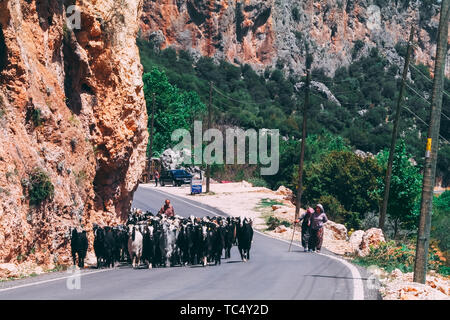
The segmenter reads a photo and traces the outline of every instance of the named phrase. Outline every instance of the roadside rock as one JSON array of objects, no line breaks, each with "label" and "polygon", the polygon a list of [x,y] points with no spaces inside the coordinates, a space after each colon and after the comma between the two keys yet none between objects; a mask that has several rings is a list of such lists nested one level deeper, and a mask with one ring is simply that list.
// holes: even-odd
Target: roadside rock
[{"label": "roadside rock", "polygon": [[363,238],[364,232],[363,230],[358,230],[354,232],[353,232],[350,237],[349,240],[352,250],[352,252],[357,252],[361,244]]},{"label": "roadside rock", "polygon": [[292,205],[294,202],[294,194],[292,190],[283,186],[280,186],[275,193],[275,194],[283,196],[283,200],[287,200]]},{"label": "roadside rock", "polygon": [[347,229],[344,225],[340,224],[334,222],[329,220],[328,222],[324,224],[324,238],[326,238],[336,240],[346,240],[347,238]]},{"label": "roadside rock", "polygon": [[241,182],[241,183],[243,187],[248,188],[252,188],[253,186],[252,184],[244,180]]},{"label": "roadside rock", "polygon": [[371,228],[364,233],[358,252],[359,256],[363,257],[368,255],[370,251],[370,247],[378,247],[381,242],[385,242],[385,239],[382,230],[377,228]]},{"label": "roadside rock", "polygon": [[274,231],[276,233],[283,233],[287,231],[288,231],[286,226],[282,225],[281,225],[277,227],[276,227]]},{"label": "roadside rock", "polygon": [[11,263],[2,263],[4,264],[0,264],[0,279],[6,279],[10,277],[18,277],[19,275],[19,271],[16,265]]},{"label": "roadside rock", "polygon": [[293,191],[290,189],[283,186],[281,186],[277,189],[276,194],[291,197],[293,196]]},{"label": "roadside rock", "polygon": [[388,279],[384,282],[382,287],[380,290],[384,300],[450,300],[449,292],[450,282],[448,278],[432,273],[427,274],[426,280],[426,284],[422,284],[413,282],[413,273],[403,273],[398,269],[394,269],[389,275]]}]

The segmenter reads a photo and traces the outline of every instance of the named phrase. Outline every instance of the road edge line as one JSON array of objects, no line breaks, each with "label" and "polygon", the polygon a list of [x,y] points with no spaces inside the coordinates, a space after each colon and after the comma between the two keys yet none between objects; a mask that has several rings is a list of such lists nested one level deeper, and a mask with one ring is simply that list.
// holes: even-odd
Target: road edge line
[{"label": "road edge line", "polygon": [[[4,288],[0,289],[0,293],[3,292],[11,290],[23,288],[46,283],[67,279],[73,277],[73,275],[69,275],[69,276],[62,277],[51,279],[40,281],[30,283],[16,286],[7,288]],[[102,272],[111,271],[115,269],[103,269],[105,270],[100,270],[89,272],[84,273],[80,273],[80,277],[81,277]]]}]

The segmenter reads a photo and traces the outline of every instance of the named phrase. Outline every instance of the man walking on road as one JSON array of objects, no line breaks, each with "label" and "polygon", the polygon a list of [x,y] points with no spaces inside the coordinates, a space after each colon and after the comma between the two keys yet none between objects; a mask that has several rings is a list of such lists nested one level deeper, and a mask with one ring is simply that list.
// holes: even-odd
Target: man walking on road
[{"label": "man walking on road", "polygon": [[170,201],[168,198],[165,202],[164,206],[160,209],[159,213],[162,214],[164,214],[168,217],[172,217],[176,214],[174,214],[174,209],[172,205],[171,206]]}]

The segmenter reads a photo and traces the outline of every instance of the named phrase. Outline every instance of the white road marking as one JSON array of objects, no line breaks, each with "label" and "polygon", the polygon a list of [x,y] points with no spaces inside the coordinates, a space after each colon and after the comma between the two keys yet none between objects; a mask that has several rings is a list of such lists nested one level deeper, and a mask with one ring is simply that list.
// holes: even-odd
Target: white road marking
[{"label": "white road marking", "polygon": [[[68,275],[70,276],[60,277],[58,278],[41,281],[31,283],[2,289],[0,289],[0,292],[3,292],[16,289],[42,284],[56,281],[61,280],[67,279],[73,277],[73,275]],[[84,273],[80,273],[80,277],[97,273],[115,270],[113,269],[103,269],[105,270],[101,270],[90,272]]]},{"label": "white road marking", "polygon": [[[346,266],[350,271],[352,275],[353,279],[353,300],[364,300],[364,287],[361,275],[359,271],[355,266],[348,262],[342,259],[332,256],[321,253],[315,253],[335,260],[340,262]],[[139,185],[144,188],[153,190],[163,194],[173,196],[179,200],[188,204],[194,207],[196,207],[213,214],[216,216],[222,216],[210,210],[193,204],[189,202],[184,200],[179,196],[178,196],[158,190],[149,186]],[[261,235],[287,243],[291,242],[289,241],[271,236],[256,230],[253,231]],[[291,243],[298,247],[303,248],[301,245],[295,243]]]}]

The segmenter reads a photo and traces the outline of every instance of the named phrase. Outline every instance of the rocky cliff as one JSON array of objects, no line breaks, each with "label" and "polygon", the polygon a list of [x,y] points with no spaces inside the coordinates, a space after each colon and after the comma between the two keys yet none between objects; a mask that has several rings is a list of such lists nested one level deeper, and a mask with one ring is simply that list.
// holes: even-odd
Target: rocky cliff
[{"label": "rocky cliff", "polygon": [[[311,1],[271,0],[262,1],[252,0],[147,0],[144,4],[144,12],[141,19],[142,37],[151,41],[162,48],[171,47],[188,50],[197,55],[209,56],[237,63],[248,63],[257,69],[262,70],[268,66],[283,65],[287,72],[303,74],[305,64],[305,43],[309,44],[314,56],[313,68],[321,68],[329,75],[333,75],[336,69],[349,64],[360,56],[368,54],[370,48],[376,46],[394,62],[401,61],[394,47],[398,42],[406,42],[412,23],[417,27],[419,36],[415,50],[415,61],[430,66],[434,66],[433,59],[436,47],[435,42],[439,17],[439,6],[430,1],[410,0],[331,0]],[[450,76],[450,62],[447,62],[446,74]]]},{"label": "rocky cliff", "polygon": [[[31,261],[50,267],[69,261],[68,227],[82,227],[91,231],[93,223],[113,224],[125,218],[138,180],[144,168],[146,145],[148,140],[146,107],[143,92],[142,69],[135,41],[139,27],[138,23],[142,8],[142,1],[92,0],[88,1],[62,0],[0,0],[0,263]],[[72,28],[66,23],[78,12],[81,25]],[[77,5],[76,11],[67,11],[71,5]]]}]

